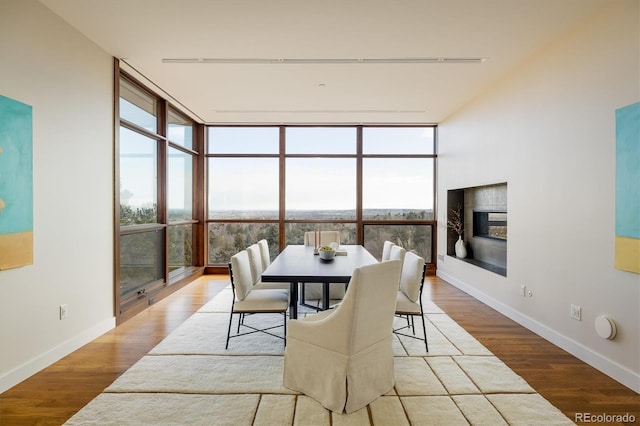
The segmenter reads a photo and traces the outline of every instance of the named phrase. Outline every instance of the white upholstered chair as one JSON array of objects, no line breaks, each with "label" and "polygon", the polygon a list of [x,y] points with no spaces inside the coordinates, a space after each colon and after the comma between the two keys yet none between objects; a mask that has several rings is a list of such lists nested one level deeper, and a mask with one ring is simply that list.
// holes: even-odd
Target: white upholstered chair
[{"label": "white upholstered chair", "polygon": [[394,244],[390,249],[389,261],[390,260],[399,260],[403,263],[407,250],[402,247]]},{"label": "white upholstered chair", "polygon": [[395,244],[388,240],[387,239],[382,246],[382,256],[380,259],[381,262],[385,262],[389,260],[389,256],[391,256],[391,249]]},{"label": "white upholstered chair", "polygon": [[260,245],[257,243],[249,246],[246,250],[248,254],[251,269],[252,279],[254,289],[275,289],[290,290],[290,284],[285,282],[263,283],[261,280],[261,276],[266,266],[264,266],[262,252]]},{"label": "white upholstered chair", "polygon": [[[279,313],[283,315],[284,335],[286,339],[286,313],[289,303],[287,291],[275,289],[271,289],[255,290],[254,288],[248,252],[244,250],[231,257],[230,263],[228,264],[233,293],[233,299],[231,309],[227,336],[225,348],[228,348],[230,338],[237,337],[257,332],[262,332],[279,338],[283,338],[268,331],[276,327],[271,327],[259,329],[246,325],[242,320],[243,314],[270,314]],[[237,333],[231,337],[230,333],[234,314],[239,314]],[[240,333],[240,327],[243,326],[251,331]]]},{"label": "white upholstered chair", "polygon": [[[320,231],[319,240],[319,245],[328,245],[333,242],[340,244],[340,231]],[[304,233],[304,245],[309,246],[313,245],[314,246],[316,245],[315,236],[316,232],[310,231]]]},{"label": "white upholstered chair", "polygon": [[388,240],[384,242],[383,247],[381,258],[381,261],[386,261],[390,259],[391,247],[395,244]]},{"label": "white upholstered chair", "polygon": [[269,246],[268,242],[266,239],[262,239],[257,243],[260,249],[260,254],[262,259],[263,269],[266,269],[271,263],[271,258]]},{"label": "white upholstered chair", "polygon": [[[426,263],[423,258],[411,252],[407,252],[404,259],[400,281],[400,288],[397,293],[396,306],[396,315],[407,317],[407,326],[394,329],[394,333],[413,338],[424,340],[426,350],[428,353],[428,346],[424,315],[422,303],[422,292],[424,284],[426,269]],[[414,316],[420,316],[422,322],[423,334],[424,338],[416,335],[414,321]],[[411,329],[413,335],[402,333],[400,330]]]},{"label": "white upholstered chair", "polygon": [[288,332],[285,353],[283,382],[285,387],[309,395],[329,410],[339,413],[357,411],[394,388],[394,363],[392,347],[392,327],[401,268],[400,260],[368,265],[355,269],[343,300],[335,309],[313,314],[302,319],[288,320]]},{"label": "white upholstered chair", "polygon": [[253,244],[246,248],[249,259],[251,269],[252,279],[252,283],[256,284],[260,279],[265,267],[264,267],[260,248],[258,244]]},{"label": "white upholstered chair", "polygon": [[[306,300],[317,300],[322,299],[322,283],[308,283],[300,286],[300,300],[302,305],[317,309],[317,307],[306,303]],[[320,231],[319,242],[323,245],[328,245],[332,243],[336,243],[340,245],[340,231]],[[345,293],[345,285],[341,283],[330,284],[330,299],[335,300],[341,300]],[[315,246],[315,232],[311,231],[304,234],[304,245],[309,246]]]}]

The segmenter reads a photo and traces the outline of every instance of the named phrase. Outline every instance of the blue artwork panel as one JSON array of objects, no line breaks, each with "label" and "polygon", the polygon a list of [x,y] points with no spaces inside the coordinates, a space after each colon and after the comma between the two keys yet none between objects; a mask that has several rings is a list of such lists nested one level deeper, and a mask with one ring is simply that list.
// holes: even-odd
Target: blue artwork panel
[{"label": "blue artwork panel", "polygon": [[616,110],[616,234],[622,236],[640,238],[640,102]]},{"label": "blue artwork panel", "polygon": [[31,264],[33,257],[33,198],[32,107],[4,96],[0,96],[0,269],[3,269]]},{"label": "blue artwork panel", "polygon": [[640,102],[616,110],[616,198],[615,221],[616,245],[615,262],[617,268],[631,272],[640,273]]}]

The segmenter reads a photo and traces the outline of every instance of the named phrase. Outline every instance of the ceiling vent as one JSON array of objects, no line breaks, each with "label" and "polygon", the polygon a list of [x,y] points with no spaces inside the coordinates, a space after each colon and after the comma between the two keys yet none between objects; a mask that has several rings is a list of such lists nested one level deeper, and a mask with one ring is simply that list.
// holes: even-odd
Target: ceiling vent
[{"label": "ceiling vent", "polygon": [[409,57],[405,58],[163,58],[161,63],[174,64],[478,64],[486,61],[489,58],[477,57]]},{"label": "ceiling vent", "polygon": [[426,112],[423,110],[388,110],[366,109],[330,110],[265,110],[257,109],[253,110],[248,109],[244,110],[214,110],[215,113],[224,114],[246,114],[244,113],[252,114],[284,114],[282,113],[291,114],[355,114],[359,113],[374,114],[421,114]]}]

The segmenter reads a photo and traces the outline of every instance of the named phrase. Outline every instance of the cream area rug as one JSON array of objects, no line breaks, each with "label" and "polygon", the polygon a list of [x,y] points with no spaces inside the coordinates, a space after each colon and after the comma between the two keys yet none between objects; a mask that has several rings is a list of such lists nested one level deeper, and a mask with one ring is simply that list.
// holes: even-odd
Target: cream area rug
[{"label": "cream area rug", "polygon": [[[282,386],[284,341],[261,333],[256,333],[231,339],[227,351],[225,345],[232,295],[231,288],[226,288],[154,348],[68,421],[67,425],[328,425],[549,425],[570,425],[574,423],[541,396],[521,378],[430,301],[425,300],[429,353],[425,351],[424,342],[404,336],[394,336],[395,388],[356,413],[339,414],[328,411],[313,399]],[[246,317],[245,322],[261,327],[267,324],[282,324],[282,315],[261,314]],[[310,311],[300,306],[301,316]],[[272,330],[282,335],[282,327]],[[237,315],[231,333],[236,330]],[[397,325],[402,325],[404,319],[397,319]],[[421,327],[416,327],[416,332],[421,333]]]}]

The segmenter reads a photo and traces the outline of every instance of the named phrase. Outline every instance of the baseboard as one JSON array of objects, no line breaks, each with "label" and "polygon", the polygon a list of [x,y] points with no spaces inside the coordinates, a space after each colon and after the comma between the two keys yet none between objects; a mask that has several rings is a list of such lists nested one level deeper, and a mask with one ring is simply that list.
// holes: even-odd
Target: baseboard
[{"label": "baseboard", "polygon": [[57,361],[115,327],[115,317],[112,317],[88,329],[44,353],[28,361],[14,369],[0,376],[0,393],[2,393]]},{"label": "baseboard", "polygon": [[595,352],[589,348],[567,337],[493,298],[475,288],[440,270],[437,270],[437,276],[459,289],[487,305],[526,328],[552,343],[634,391],[640,394],[640,375],[617,363]]}]

